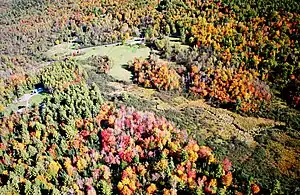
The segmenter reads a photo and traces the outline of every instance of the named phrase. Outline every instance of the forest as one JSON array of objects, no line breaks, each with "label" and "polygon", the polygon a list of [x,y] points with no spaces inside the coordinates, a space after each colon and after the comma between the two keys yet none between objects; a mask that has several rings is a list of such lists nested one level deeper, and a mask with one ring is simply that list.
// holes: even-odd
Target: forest
[{"label": "forest", "polygon": [[181,0],[15,0],[0,2],[0,194],[121,194],[125,195],[136,194],[232,194],[236,195],[265,194],[300,194],[300,3],[296,0]]}]

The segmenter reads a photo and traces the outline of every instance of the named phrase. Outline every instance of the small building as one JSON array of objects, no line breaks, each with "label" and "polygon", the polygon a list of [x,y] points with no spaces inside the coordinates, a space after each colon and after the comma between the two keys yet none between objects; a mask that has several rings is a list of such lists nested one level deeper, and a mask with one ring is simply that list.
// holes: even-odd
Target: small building
[{"label": "small building", "polygon": [[19,106],[17,112],[19,114],[23,113],[24,112],[26,107],[24,106]]},{"label": "small building", "polygon": [[37,88],[33,90],[32,93],[33,94],[37,94],[43,92],[45,90],[42,88]]}]

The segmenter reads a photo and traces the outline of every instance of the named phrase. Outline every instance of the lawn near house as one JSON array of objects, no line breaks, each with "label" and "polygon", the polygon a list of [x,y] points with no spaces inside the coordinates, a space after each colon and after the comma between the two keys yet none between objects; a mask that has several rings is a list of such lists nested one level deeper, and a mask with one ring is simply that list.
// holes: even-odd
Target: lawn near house
[{"label": "lawn near house", "polygon": [[12,112],[15,112],[24,107],[26,107],[27,103],[27,99],[28,97],[28,106],[37,105],[38,105],[42,102],[45,97],[47,97],[47,93],[44,93],[43,91],[43,93],[31,95],[29,94],[24,94],[25,98],[26,96],[26,101],[24,98],[23,100],[25,101],[18,101],[14,103],[13,103],[6,107],[5,111],[3,112],[5,117],[6,116],[8,115]]}]

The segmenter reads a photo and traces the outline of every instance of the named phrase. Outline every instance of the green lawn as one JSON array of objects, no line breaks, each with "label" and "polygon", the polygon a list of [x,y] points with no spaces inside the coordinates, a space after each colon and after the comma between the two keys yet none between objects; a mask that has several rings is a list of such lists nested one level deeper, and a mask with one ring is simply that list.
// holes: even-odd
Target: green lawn
[{"label": "green lawn", "polygon": [[139,47],[136,45],[132,46],[123,45],[119,46],[99,46],[97,47],[85,49],[81,52],[85,54],[79,56],[73,57],[76,59],[83,61],[94,55],[97,56],[108,56],[112,61],[112,67],[108,74],[118,80],[129,82],[131,81],[131,79],[132,73],[127,70],[124,67],[128,62],[134,60],[134,58],[146,58],[148,57],[150,53],[150,49],[147,47]]},{"label": "green lawn", "polygon": [[47,93],[43,93],[45,94],[38,94],[32,97],[29,102],[30,105],[38,104],[42,103],[43,99],[47,96]]}]

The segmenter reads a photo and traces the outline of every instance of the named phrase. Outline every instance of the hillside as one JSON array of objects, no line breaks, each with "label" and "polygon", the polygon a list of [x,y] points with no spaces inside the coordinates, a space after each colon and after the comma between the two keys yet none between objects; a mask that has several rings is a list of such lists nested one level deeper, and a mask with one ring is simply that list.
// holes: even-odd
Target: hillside
[{"label": "hillside", "polygon": [[150,1],[138,0],[84,0],[17,0],[0,2],[0,194],[208,194],[300,194],[300,63],[300,37],[300,3],[294,0],[276,1],[239,1],[217,0],[213,1],[169,0]]}]

